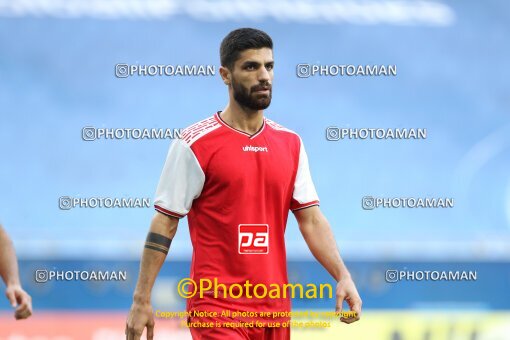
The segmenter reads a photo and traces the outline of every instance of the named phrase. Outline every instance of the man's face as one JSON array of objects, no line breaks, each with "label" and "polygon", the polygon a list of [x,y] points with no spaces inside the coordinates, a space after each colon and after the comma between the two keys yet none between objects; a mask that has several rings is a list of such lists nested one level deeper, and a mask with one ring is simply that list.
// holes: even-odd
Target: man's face
[{"label": "man's face", "polygon": [[268,48],[263,48],[259,49],[251,49],[241,52],[240,57],[235,63],[232,73],[232,86],[234,99],[242,106],[252,110],[261,110],[265,109],[270,105],[272,94],[273,68],[274,64],[272,50]]}]

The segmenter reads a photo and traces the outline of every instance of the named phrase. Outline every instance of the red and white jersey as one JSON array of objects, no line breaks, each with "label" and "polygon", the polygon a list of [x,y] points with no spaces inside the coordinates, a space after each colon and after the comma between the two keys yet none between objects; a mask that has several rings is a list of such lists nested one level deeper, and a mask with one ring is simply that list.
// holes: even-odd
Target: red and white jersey
[{"label": "red and white jersey", "polygon": [[[293,211],[320,204],[310,173],[306,152],[300,137],[295,133],[266,118],[258,132],[252,135],[233,128],[223,121],[219,112],[211,117],[194,124],[183,130],[181,139],[174,140],[170,147],[156,193],[155,209],[161,213],[180,218],[187,215],[193,251],[190,277],[198,283],[200,279],[209,279],[228,286],[236,283],[242,285],[248,280],[252,285],[265,284],[269,290],[271,284],[284,285],[287,281],[286,254],[284,236],[289,209]],[[275,299],[241,298],[237,299],[223,298],[223,290],[219,290],[219,298],[206,295],[203,299],[196,296],[187,301],[188,310],[197,310],[290,311],[290,298]]]}]

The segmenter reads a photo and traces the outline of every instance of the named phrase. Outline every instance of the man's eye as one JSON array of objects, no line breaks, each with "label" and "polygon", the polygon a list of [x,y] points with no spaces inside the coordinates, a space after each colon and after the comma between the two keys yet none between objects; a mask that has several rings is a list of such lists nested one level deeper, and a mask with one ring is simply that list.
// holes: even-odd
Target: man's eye
[{"label": "man's eye", "polygon": [[245,68],[248,70],[253,70],[256,68],[252,65],[250,65]]},{"label": "man's eye", "polygon": [[268,65],[265,67],[269,70],[272,70],[274,67],[274,65]]}]

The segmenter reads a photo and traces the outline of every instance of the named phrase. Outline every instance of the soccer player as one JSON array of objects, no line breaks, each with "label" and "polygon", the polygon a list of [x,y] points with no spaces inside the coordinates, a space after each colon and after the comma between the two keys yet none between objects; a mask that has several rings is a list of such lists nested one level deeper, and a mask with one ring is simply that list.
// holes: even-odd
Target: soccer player
[{"label": "soccer player", "polygon": [[[362,303],[354,283],[339,254],[331,228],[319,208],[319,200],[310,174],[307,157],[302,141],[298,135],[265,117],[263,112],[271,103],[274,64],[272,39],[265,33],[257,29],[244,28],[231,31],[223,40],[220,49],[221,65],[220,72],[223,82],[228,86],[229,102],[225,109],[183,130],[182,137],[171,144],[156,192],[155,206],[156,210],[145,245],[133,301],[126,325],[127,339],[138,339],[147,327],[147,338],[152,339],[155,325],[150,299],[152,287],[175,235],[179,219],[187,215],[193,251],[190,277],[197,283],[206,279],[225,285],[215,297],[212,291],[187,299],[187,311],[221,312],[226,310],[253,313],[290,311],[290,297],[269,298],[252,298],[263,294],[263,289],[255,291],[253,286],[258,284],[283,286],[287,281],[286,254],[284,236],[289,209],[294,213],[303,236],[312,253],[336,281],[336,311],[341,312],[344,300],[357,315],[339,319],[346,323],[357,321],[360,316]],[[222,315],[212,320],[214,327],[190,327],[193,339],[290,339],[289,327],[215,327],[230,321],[243,321],[245,325],[257,320],[266,325],[271,322],[286,322],[290,317],[243,317],[237,318]],[[249,281],[252,285],[251,290],[247,288],[239,298],[228,296],[229,288],[243,286]],[[205,317],[193,313],[188,320],[189,324],[208,325],[209,315]],[[237,296],[239,288],[231,291]]]},{"label": "soccer player", "polygon": [[15,310],[14,316],[17,320],[21,319],[25,319],[32,315],[32,310],[31,297],[22,288],[20,282],[16,254],[12,242],[1,225],[0,226],[0,275],[6,285],[6,289],[5,294],[11,305]]}]

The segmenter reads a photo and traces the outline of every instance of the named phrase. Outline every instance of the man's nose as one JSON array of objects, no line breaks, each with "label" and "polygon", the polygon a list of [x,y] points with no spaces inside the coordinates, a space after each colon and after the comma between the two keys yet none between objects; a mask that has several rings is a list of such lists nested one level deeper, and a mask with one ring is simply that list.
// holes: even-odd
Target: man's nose
[{"label": "man's nose", "polygon": [[265,67],[261,67],[258,73],[258,81],[262,83],[265,83],[270,81],[270,76],[269,72]]}]

